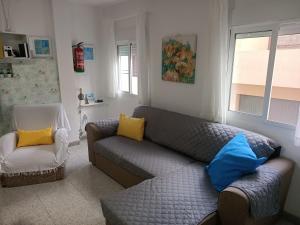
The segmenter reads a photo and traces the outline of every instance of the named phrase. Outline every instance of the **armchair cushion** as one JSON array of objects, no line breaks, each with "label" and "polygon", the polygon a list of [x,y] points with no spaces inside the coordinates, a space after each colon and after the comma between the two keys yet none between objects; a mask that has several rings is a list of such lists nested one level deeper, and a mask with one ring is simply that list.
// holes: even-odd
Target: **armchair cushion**
[{"label": "armchair cushion", "polygon": [[0,172],[7,174],[14,174],[18,173],[43,171],[53,169],[59,166],[57,162],[56,163],[56,158],[54,152],[55,145],[54,144],[50,145],[34,146],[26,147],[22,147],[15,150],[10,154],[5,157],[2,163],[1,167],[2,171]]}]

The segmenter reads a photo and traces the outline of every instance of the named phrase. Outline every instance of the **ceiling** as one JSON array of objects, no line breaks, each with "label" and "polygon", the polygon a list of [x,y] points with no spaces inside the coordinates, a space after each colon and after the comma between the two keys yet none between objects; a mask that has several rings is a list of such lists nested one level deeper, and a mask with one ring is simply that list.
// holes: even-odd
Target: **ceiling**
[{"label": "ceiling", "polygon": [[100,5],[98,6],[105,5],[109,5],[118,3],[123,2],[128,0],[67,0],[74,3],[86,4],[91,5]]}]

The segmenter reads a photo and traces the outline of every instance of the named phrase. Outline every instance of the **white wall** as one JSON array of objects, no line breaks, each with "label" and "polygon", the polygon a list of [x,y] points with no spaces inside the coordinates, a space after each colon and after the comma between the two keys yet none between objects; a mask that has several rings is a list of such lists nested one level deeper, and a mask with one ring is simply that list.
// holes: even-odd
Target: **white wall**
[{"label": "white wall", "polygon": [[300,9],[300,0],[235,0],[234,11],[232,17],[232,24],[235,25],[251,24],[265,22],[294,19],[299,19]]},{"label": "white wall", "polygon": [[[58,65],[60,77],[60,82],[62,93],[62,100],[69,115],[73,132],[72,138],[77,141],[78,137],[79,121],[78,108],[78,101],[77,97],[79,93],[79,88],[83,88],[83,92],[87,93],[91,92],[95,93],[96,97],[100,99],[105,92],[105,85],[102,81],[101,65],[101,61],[98,56],[101,51],[100,38],[101,22],[101,10],[97,10],[97,7],[71,3],[65,0],[53,0],[53,13],[55,32],[55,37],[57,45],[57,49]],[[85,61],[85,73],[77,73],[73,71],[72,44],[82,42],[92,44],[94,48],[94,60],[90,61]],[[101,107],[88,107],[83,109],[83,113],[87,114],[90,121],[98,120],[107,117],[107,109],[103,106]]]},{"label": "white wall", "polygon": [[118,20],[115,23],[115,38],[117,42],[120,41],[136,41],[136,17],[134,16],[132,17],[126,18]]},{"label": "white wall", "polygon": [[[240,116],[230,116],[228,119],[231,124],[259,132],[278,140],[283,147],[283,155],[294,160],[297,164],[290,189],[288,199],[286,205],[286,211],[298,216],[300,216],[300,206],[299,208],[300,197],[299,193],[300,187],[300,148],[293,145],[294,129],[290,129],[276,126],[267,123],[256,119],[246,120]],[[296,0],[235,0],[235,6],[232,17],[232,25],[242,25],[268,22],[275,21],[298,19],[300,20],[300,1]],[[284,114],[284,109],[280,112]]]},{"label": "white wall", "polygon": [[[150,15],[150,32],[151,66],[151,104],[156,107],[164,108],[175,111],[198,116],[203,116],[207,114],[206,109],[208,109],[207,104],[206,95],[209,91],[206,92],[206,76],[208,76],[209,46],[209,5],[208,1],[202,0],[191,0],[187,2],[178,0],[174,1],[153,1],[149,7]],[[197,45],[197,54],[196,71],[195,84],[186,84],[163,81],[161,77],[161,53],[162,37],[173,34],[197,34],[198,38]]]},{"label": "white wall", "polygon": [[62,102],[65,108],[67,114],[70,121],[72,131],[70,137],[71,141],[75,141],[79,140],[78,134],[79,126],[79,119],[77,106],[78,104],[77,93],[75,87],[75,77],[73,72],[72,49],[72,42],[71,31],[72,27],[70,26],[71,22],[71,16],[69,8],[69,4],[65,1],[57,0],[52,0],[52,5],[54,26],[55,38],[57,50],[57,56],[60,84]]},{"label": "white wall", "polygon": [[[54,37],[52,16],[51,7],[51,0],[45,0],[42,1],[38,0],[28,0],[24,1],[16,0],[4,1],[9,4],[10,11],[9,15],[12,32],[41,36],[47,36]],[[5,26],[3,14],[1,9],[0,18],[0,30],[4,31]]]},{"label": "white wall", "polygon": [[[101,15],[95,7],[86,5],[78,4],[74,4],[70,3],[68,7],[71,13],[71,37],[74,44],[79,42],[83,42],[88,44],[92,44],[94,51],[94,60],[85,61],[85,73],[80,73],[74,72],[76,84],[76,89],[83,88],[83,93],[92,92],[96,92],[102,89],[101,86],[99,88],[97,77],[101,76],[98,72],[100,68],[98,68],[99,40],[99,31],[101,28],[98,23],[98,19]],[[101,95],[101,91],[96,94]],[[102,97],[98,96],[96,97]]]},{"label": "white wall", "polygon": [[[209,93],[204,90],[207,85],[205,77],[208,73],[208,46],[209,38],[208,1],[202,0],[190,0],[187,5],[186,1],[174,0],[167,0],[163,1],[155,0],[150,1],[140,0],[135,0],[123,3],[103,9],[104,17],[109,17],[115,19],[125,18],[136,15],[138,11],[147,11],[149,14],[150,53],[150,58],[151,102],[152,106],[173,110],[193,115],[207,115],[206,111],[207,107],[206,94]],[[198,40],[197,62],[196,75],[196,82],[194,85],[184,84],[162,81],[161,76],[161,52],[162,38],[167,35],[178,34],[178,33],[191,34],[198,34]],[[119,106],[119,111],[132,111],[132,106],[137,105],[138,101],[131,99],[127,99],[128,105],[123,101],[123,106]],[[172,5],[172,10],[169,9]]]},{"label": "white wall", "polygon": [[[85,60],[85,72],[81,73],[73,72],[75,79],[75,88],[77,93],[81,87],[83,89],[83,93],[94,93],[97,99],[102,99],[105,94],[105,85],[102,81],[102,75],[104,75],[99,72],[102,71],[102,67],[100,57],[98,57],[101,53],[101,45],[100,41],[101,37],[101,22],[102,12],[96,7],[88,5],[78,4],[69,3],[68,7],[71,13],[71,33],[72,43],[74,44],[79,42],[83,42],[87,44],[91,44],[94,49],[94,60]],[[96,121],[107,117],[107,103],[106,105],[87,107],[83,108],[82,112],[87,115],[89,121]]]}]

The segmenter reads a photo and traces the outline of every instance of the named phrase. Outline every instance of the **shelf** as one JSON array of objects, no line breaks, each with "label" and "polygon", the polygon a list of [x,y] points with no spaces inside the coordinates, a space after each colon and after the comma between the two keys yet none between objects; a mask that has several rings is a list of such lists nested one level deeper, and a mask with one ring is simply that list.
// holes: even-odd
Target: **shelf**
[{"label": "shelf", "polygon": [[0,63],[4,64],[9,63],[20,63],[25,61],[26,62],[30,60],[31,60],[31,58],[21,57],[8,57],[0,59]]},{"label": "shelf", "polygon": [[91,102],[93,103],[85,104],[81,104],[81,107],[87,107],[98,106],[106,104],[103,102],[95,103],[97,102]]},{"label": "shelf", "polygon": [[28,39],[27,35],[23,34],[12,33],[6,32],[0,32],[0,50],[1,48],[0,55],[0,63],[7,63],[22,62],[22,61],[30,59],[30,55],[28,43]]}]

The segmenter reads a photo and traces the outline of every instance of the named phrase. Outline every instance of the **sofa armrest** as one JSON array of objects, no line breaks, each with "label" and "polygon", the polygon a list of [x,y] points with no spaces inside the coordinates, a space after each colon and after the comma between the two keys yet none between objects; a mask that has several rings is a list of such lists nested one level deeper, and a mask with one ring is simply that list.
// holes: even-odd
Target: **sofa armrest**
[{"label": "sofa armrest", "polygon": [[64,163],[67,158],[69,154],[68,148],[69,144],[69,139],[68,130],[64,128],[59,128],[61,129],[56,130],[54,138],[55,140],[55,148],[54,152],[56,157],[56,162],[59,164],[57,165],[62,165],[62,163]]},{"label": "sofa armrest", "polygon": [[[233,187],[229,187],[220,193],[218,205],[218,209],[219,215],[222,225],[240,225],[257,224],[261,224],[260,221],[256,221],[251,217],[250,212],[250,205],[249,200],[247,196],[244,192],[237,188]],[[283,209],[292,176],[294,169],[294,163],[290,160],[281,157],[274,159],[270,160],[266,163],[269,167],[273,168],[278,171],[281,176],[280,189],[280,204],[281,210]],[[266,220],[265,217],[263,224],[267,225],[273,223],[272,218]]]},{"label": "sofa armrest", "polygon": [[4,160],[4,158],[14,151],[16,149],[17,141],[17,134],[15,132],[11,132],[11,133],[6,134],[1,137],[0,138],[0,160]]},{"label": "sofa armrest", "polygon": [[116,134],[119,122],[117,121],[119,120],[102,120],[95,123],[88,123],[85,128],[87,134],[88,148],[89,156],[89,160],[94,166],[95,164],[95,156],[94,145],[96,141],[107,137],[113,136]]}]

